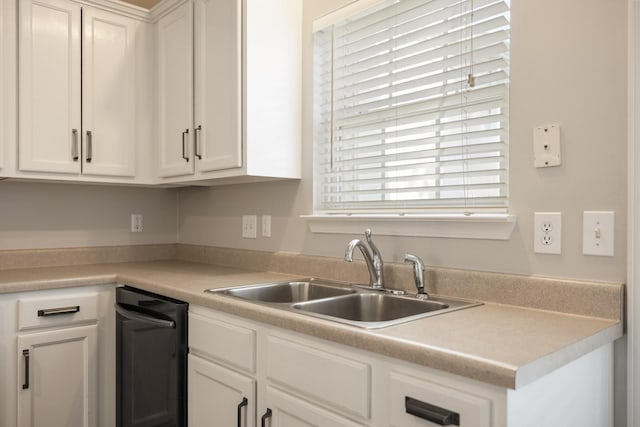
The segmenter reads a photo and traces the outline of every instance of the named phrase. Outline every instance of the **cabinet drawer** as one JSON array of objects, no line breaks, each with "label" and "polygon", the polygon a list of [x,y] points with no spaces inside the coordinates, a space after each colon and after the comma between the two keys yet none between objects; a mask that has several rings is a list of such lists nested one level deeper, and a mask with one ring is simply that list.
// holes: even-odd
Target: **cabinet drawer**
[{"label": "cabinet drawer", "polygon": [[[456,389],[396,372],[391,372],[390,384],[391,427],[428,427],[440,425],[458,425],[462,427],[489,427],[491,423],[491,401],[486,398],[465,393]],[[427,420],[431,417],[443,417],[447,416],[458,418],[451,424],[443,424]],[[420,417],[407,412],[409,407],[412,412],[423,412]]]},{"label": "cabinet drawer", "polygon": [[72,295],[68,295],[57,297],[53,296],[39,296],[20,298],[18,301],[18,307],[19,319],[18,326],[19,330],[57,326],[98,320],[98,296],[94,293],[80,293]]},{"label": "cabinet drawer", "polygon": [[206,357],[249,373],[255,373],[256,365],[255,359],[256,349],[256,334],[255,330],[220,320],[207,317],[193,313],[189,313],[189,346],[191,351]]},{"label": "cabinet drawer", "polygon": [[347,358],[335,353],[331,353],[301,343],[270,335],[267,339],[267,375],[269,380],[307,397],[315,403],[323,403],[333,409],[337,409],[347,414],[366,419],[370,418],[370,406],[371,368],[369,364]]}]

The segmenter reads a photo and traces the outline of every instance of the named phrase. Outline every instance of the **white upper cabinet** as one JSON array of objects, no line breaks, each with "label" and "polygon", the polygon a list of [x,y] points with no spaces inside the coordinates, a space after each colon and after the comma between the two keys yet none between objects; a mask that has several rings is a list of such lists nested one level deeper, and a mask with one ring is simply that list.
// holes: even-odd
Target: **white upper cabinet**
[{"label": "white upper cabinet", "polygon": [[18,13],[19,67],[18,83],[19,129],[18,171],[120,177],[133,177],[135,173],[136,122],[135,51],[136,22],[128,17],[84,6],[68,0],[20,0]]},{"label": "white upper cabinet", "polygon": [[[159,161],[158,174],[162,182],[185,183],[196,181],[212,184],[271,178],[300,178],[301,66],[301,0],[193,0],[185,3],[161,17],[158,23],[158,61],[160,109],[158,120]],[[186,52],[184,39],[193,40],[193,47]],[[188,35],[183,32],[185,25],[190,25]],[[192,110],[194,115],[190,124],[188,115]],[[184,14],[193,13],[191,20]],[[188,81],[193,74],[194,82]]]},{"label": "white upper cabinet", "polygon": [[156,34],[158,69],[158,143],[159,163],[158,172],[160,177],[168,177],[193,173],[194,169],[192,140],[193,136],[193,5],[188,1],[164,16],[158,21]]},{"label": "white upper cabinet", "polygon": [[244,86],[245,117],[246,175],[285,178],[299,178],[301,165],[301,128],[302,4],[301,0],[246,0],[244,40],[246,62],[244,66],[245,79]]},{"label": "white upper cabinet", "polygon": [[83,173],[118,176],[133,176],[135,172],[135,70],[135,63],[132,57],[134,52],[135,22],[130,19],[92,8],[83,8],[83,64],[82,68],[83,110]]},{"label": "white upper cabinet", "polygon": [[11,178],[133,184],[210,185],[271,179],[298,179],[301,173],[301,92],[302,0],[162,0],[150,12],[113,0],[91,1],[75,0],[3,0],[0,4],[0,77],[4,83],[0,88],[0,176]]},{"label": "white upper cabinet", "polygon": [[19,4],[19,136],[19,169],[25,171],[80,173],[81,91],[81,35],[81,5],[64,0],[21,0]]},{"label": "white upper cabinet", "polygon": [[194,92],[195,110],[195,155],[199,172],[206,172],[242,166],[242,32],[242,11],[241,2],[224,0],[195,0],[194,28],[195,70]]},{"label": "white upper cabinet", "polygon": [[242,162],[241,127],[242,113],[241,109],[242,69],[241,65],[242,17],[241,2],[224,0],[197,0],[184,3],[160,19],[157,24],[159,101],[159,177],[171,177],[240,167]]}]

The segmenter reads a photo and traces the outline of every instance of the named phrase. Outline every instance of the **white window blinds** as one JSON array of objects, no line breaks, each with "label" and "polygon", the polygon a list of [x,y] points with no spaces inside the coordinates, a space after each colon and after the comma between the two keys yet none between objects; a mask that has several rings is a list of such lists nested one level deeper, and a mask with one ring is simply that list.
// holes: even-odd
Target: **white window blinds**
[{"label": "white window blinds", "polygon": [[324,18],[314,34],[314,174],[315,212],[319,214],[344,213],[417,213],[436,210],[452,212],[505,211],[507,206],[508,188],[508,168],[509,0],[392,0],[379,2],[363,11],[335,20]]}]

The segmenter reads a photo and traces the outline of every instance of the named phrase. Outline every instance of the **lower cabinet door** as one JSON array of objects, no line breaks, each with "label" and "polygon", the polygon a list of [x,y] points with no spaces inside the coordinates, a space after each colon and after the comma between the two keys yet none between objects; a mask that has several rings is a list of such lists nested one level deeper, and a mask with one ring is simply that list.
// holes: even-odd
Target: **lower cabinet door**
[{"label": "lower cabinet door", "polygon": [[18,423],[19,427],[45,427],[58,426],[97,427],[97,325],[91,325],[18,335]]},{"label": "lower cabinet door", "polygon": [[188,421],[189,427],[255,427],[255,381],[247,377],[196,356],[190,354],[188,360]]},{"label": "lower cabinet door", "polygon": [[351,421],[339,415],[297,398],[267,385],[265,402],[267,408],[263,412],[258,414],[258,421],[261,427],[313,427],[317,426],[326,427],[361,427],[361,425]]}]

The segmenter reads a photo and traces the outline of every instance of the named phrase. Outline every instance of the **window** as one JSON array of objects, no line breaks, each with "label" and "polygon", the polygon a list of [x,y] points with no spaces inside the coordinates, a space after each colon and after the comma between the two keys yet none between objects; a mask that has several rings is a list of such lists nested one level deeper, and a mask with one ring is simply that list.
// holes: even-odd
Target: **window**
[{"label": "window", "polygon": [[508,93],[509,71],[509,0],[361,0],[315,22],[314,30],[314,210],[316,215],[372,213],[404,214],[438,212],[456,213],[506,212],[508,200]]}]

